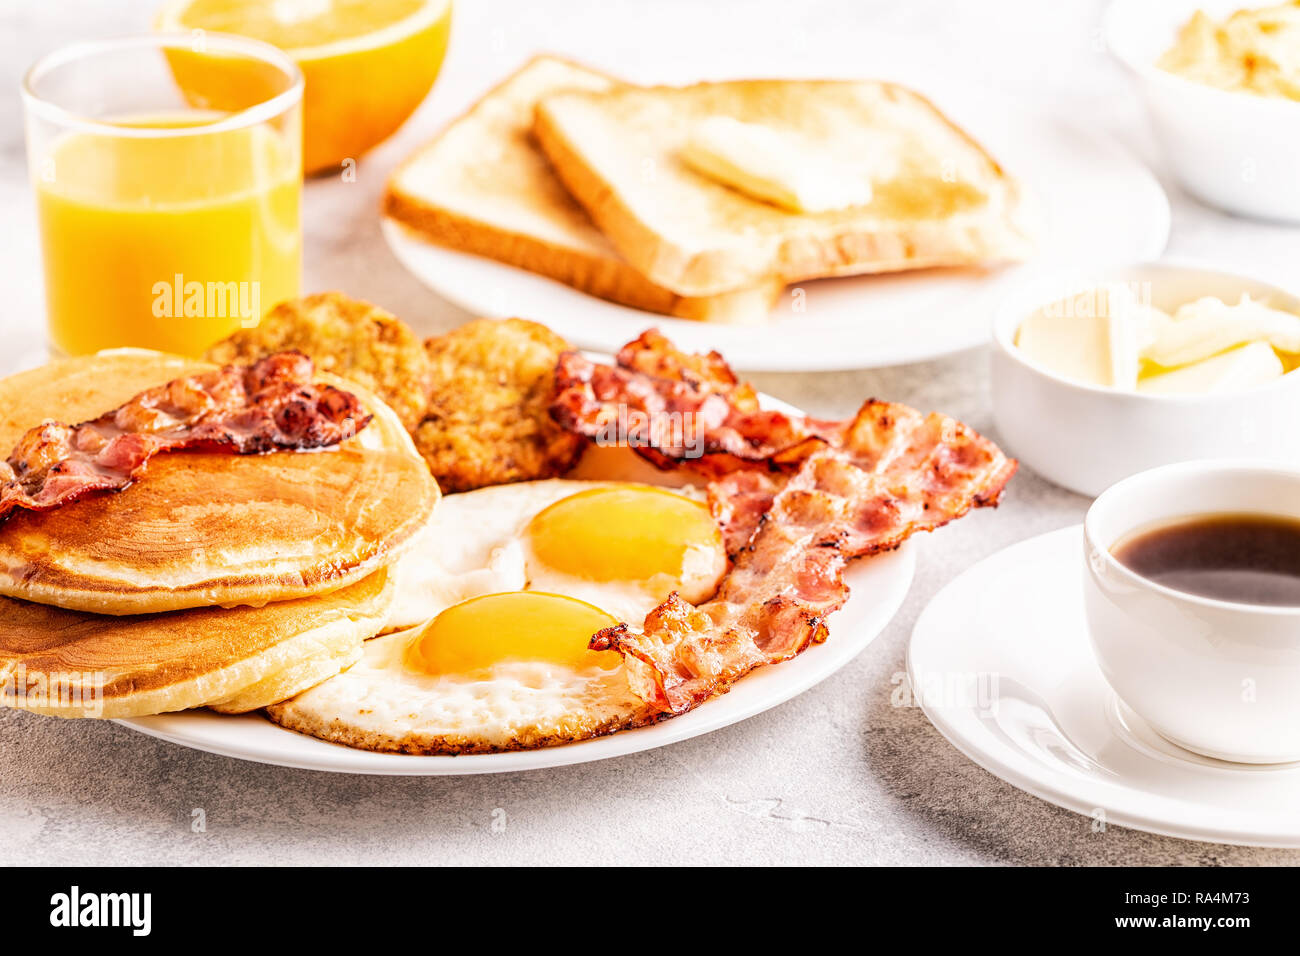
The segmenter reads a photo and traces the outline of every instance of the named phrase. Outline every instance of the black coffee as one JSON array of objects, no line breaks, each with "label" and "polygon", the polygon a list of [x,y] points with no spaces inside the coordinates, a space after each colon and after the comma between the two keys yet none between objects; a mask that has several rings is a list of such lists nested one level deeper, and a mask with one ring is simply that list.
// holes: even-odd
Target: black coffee
[{"label": "black coffee", "polygon": [[1215,514],[1190,517],[1134,533],[1119,541],[1111,550],[1116,559],[1141,576],[1172,589],[1219,600],[1256,605],[1300,606],[1300,519],[1251,514]]}]

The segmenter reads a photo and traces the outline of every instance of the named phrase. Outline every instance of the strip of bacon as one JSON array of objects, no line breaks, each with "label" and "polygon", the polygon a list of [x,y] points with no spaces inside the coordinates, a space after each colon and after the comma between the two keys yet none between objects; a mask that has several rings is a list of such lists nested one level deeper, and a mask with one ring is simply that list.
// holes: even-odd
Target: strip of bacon
[{"label": "strip of bacon", "polygon": [[315,449],[334,445],[364,429],[371,419],[355,395],[331,386],[312,384],[313,362],[299,352],[281,352],[247,366],[228,366],[183,377],[144,391],[111,412],[74,426],[48,421],[26,432],[0,469],[0,521],[17,509],[46,511],[75,500],[92,491],[121,490],[139,477],[155,454],[186,449],[220,450],[238,454],[259,454],[281,449]]},{"label": "strip of bacon", "polygon": [[599,442],[614,439],[633,448],[637,453],[665,471],[683,465],[707,476],[724,475],[741,468],[795,464],[826,440],[833,439],[844,423],[822,421],[759,408],[755,389],[737,379],[716,351],[700,357],[678,351],[663,335],[653,328],[619,351],[614,367],[596,363],[575,352],[562,353],[557,368],[557,395],[551,415],[566,428]]},{"label": "strip of bacon", "polygon": [[[615,434],[661,468],[688,468],[711,477],[708,496],[733,563],[714,599],[696,608],[674,595],[648,615],[640,630],[622,624],[597,633],[589,646],[623,653],[635,694],[666,714],[679,714],[720,692],[757,666],[790,659],[827,636],[825,618],[848,599],[842,571],[848,561],[895,548],[915,532],[933,530],[976,507],[994,505],[1017,466],[992,443],[952,418],[882,401],[868,401],[851,421],[828,422],[760,410],[752,387],[739,383],[719,355],[686,356],[653,329],[621,350],[613,367],[594,363],[573,352],[563,355],[557,371],[560,389],[552,415],[567,428],[596,439]],[[680,417],[690,414],[697,424],[690,443],[680,440]]]},{"label": "strip of bacon", "polygon": [[623,653],[634,693],[663,712],[678,715],[726,689],[753,668],[790,659],[828,636],[825,617],[842,606],[850,593],[841,572],[848,561],[895,548],[914,532],[932,530],[979,506],[994,505],[1016,467],[996,446],[959,422],[938,414],[924,416],[903,405],[868,401],[847,428],[842,446],[828,445],[808,456],[779,489],[749,487],[727,500],[754,519],[734,520],[754,529],[713,600],[694,608],[675,594],[648,615],[641,630],[634,631],[624,624],[597,633],[590,648]]},{"label": "strip of bacon", "polygon": [[755,411],[759,409],[758,395],[751,385],[739,381],[720,353],[714,351],[701,355],[686,353],[676,348],[670,340],[656,329],[648,329],[641,336],[625,345],[616,356],[616,362],[620,367],[656,378],[682,382],[701,390],[723,394],[734,407],[741,411]]}]

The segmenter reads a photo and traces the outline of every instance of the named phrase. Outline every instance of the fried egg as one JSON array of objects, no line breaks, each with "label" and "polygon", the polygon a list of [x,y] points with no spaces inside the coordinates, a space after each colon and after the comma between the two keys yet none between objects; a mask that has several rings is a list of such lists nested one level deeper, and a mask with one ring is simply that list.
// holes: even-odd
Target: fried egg
[{"label": "fried egg", "polygon": [[628,483],[550,480],[492,487],[444,497],[416,549],[399,563],[397,609],[389,625],[402,628],[367,642],[361,660],[346,671],[267,711],[277,723],[318,737],[367,749],[416,753],[475,753],[532,748],[582,739],[649,722],[657,717],[630,691],[623,661],[617,652],[588,650],[593,633],[621,622],[638,623],[673,591],[694,604],[710,598],[728,567],[721,534],[699,492]]}]

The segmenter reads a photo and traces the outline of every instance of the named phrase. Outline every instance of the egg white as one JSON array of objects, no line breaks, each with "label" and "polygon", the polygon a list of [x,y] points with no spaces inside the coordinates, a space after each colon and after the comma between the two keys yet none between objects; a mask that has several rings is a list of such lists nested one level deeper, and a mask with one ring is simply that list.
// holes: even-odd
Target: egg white
[{"label": "egg white", "polygon": [[[525,530],[540,510],[575,493],[615,483],[558,479],[491,487],[443,497],[416,545],[396,565],[397,597],[387,625],[392,632],[366,642],[361,660],[344,672],[266,711],[280,725],[328,740],[372,750],[427,754],[478,753],[531,748],[584,739],[651,722],[659,717],[631,692],[623,662],[571,666],[552,662],[505,660],[472,674],[432,675],[405,667],[404,652],[422,625],[450,606],[481,595],[529,589],[561,594],[594,604],[618,620],[639,623],[664,597],[665,582],[600,582],[584,580],[547,567],[532,554]],[[722,557],[704,548],[687,556],[688,570],[707,568]],[[677,492],[703,501],[700,489],[678,488]]]},{"label": "egg white", "polygon": [[[548,568],[531,553],[524,530],[533,516],[549,505],[582,491],[615,485],[611,482],[554,479],[490,487],[443,497],[415,545],[397,562],[397,594],[384,630],[406,628],[432,619],[445,608],[478,595],[528,589],[562,594],[594,604],[621,621],[638,623],[667,596],[661,582],[592,582]],[[707,565],[711,556],[689,553],[688,570]],[[674,492],[703,502],[705,493],[697,488],[675,488]]]},{"label": "egg white", "polygon": [[656,716],[630,691],[624,666],[575,668],[537,661],[499,661],[487,673],[434,675],[414,672],[403,666],[403,658],[414,629],[382,636],[365,643],[362,659],[348,670],[283,703],[268,708],[267,713],[278,724],[320,738],[370,750],[424,754],[480,753],[533,748],[584,739],[651,722]]}]

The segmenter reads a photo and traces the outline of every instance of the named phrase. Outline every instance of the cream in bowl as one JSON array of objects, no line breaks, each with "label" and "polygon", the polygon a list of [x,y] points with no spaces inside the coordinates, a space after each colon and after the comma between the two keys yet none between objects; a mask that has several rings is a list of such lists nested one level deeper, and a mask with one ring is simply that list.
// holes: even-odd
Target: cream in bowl
[{"label": "cream in bowl", "polygon": [[1300,470],[1263,463],[1198,461],[1166,466],[1124,479],[1097,498],[1085,518],[1085,609],[1090,637],[1101,670],[1121,701],[1160,735],[1183,748],[1218,759],[1251,763],[1274,763],[1300,759]]},{"label": "cream in bowl", "polygon": [[992,374],[993,413],[1011,453],[1055,483],[1092,496],[1124,477],[1163,464],[1200,458],[1264,458],[1300,464],[1300,446],[1294,426],[1300,414],[1300,299],[1263,281],[1192,264],[1155,262],[1085,274],[1050,275],[1005,301],[997,313]]}]

